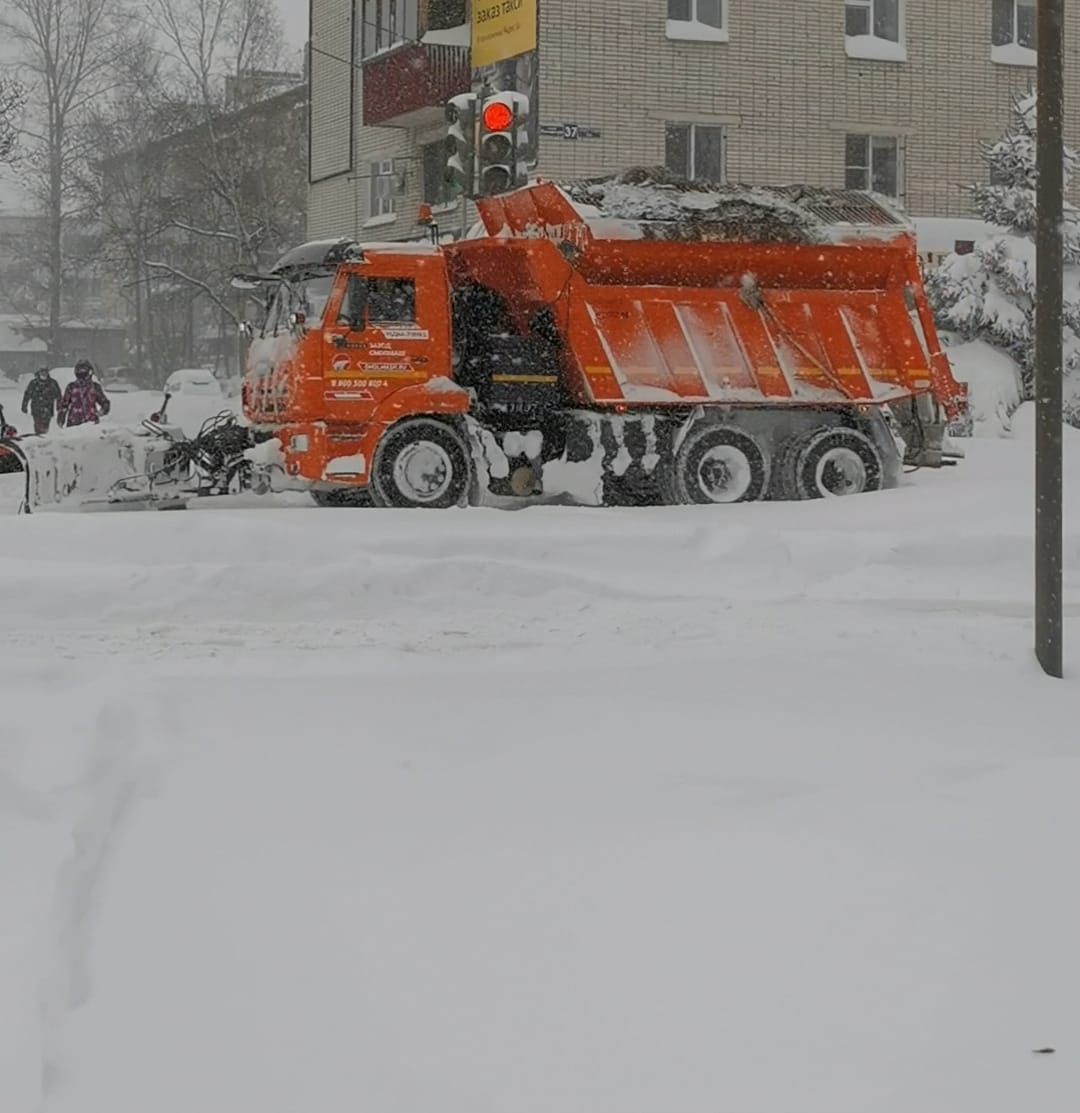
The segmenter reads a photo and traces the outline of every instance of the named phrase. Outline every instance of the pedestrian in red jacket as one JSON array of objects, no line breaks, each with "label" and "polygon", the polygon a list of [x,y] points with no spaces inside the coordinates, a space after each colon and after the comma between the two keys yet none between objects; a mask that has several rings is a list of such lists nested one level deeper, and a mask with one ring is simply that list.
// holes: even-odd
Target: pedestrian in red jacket
[{"label": "pedestrian in red jacket", "polygon": [[108,415],[111,405],[101,385],[92,378],[93,367],[88,360],[79,360],[75,366],[75,380],[68,385],[61,400],[58,412],[58,423],[70,428],[90,422],[98,423],[101,416]]}]

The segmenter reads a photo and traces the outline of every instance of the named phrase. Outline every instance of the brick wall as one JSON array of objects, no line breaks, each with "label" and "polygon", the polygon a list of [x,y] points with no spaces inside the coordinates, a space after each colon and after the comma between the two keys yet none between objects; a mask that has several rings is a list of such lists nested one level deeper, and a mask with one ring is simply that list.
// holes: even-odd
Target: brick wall
[{"label": "brick wall", "polygon": [[[727,42],[672,41],[665,36],[667,0],[594,0],[541,0],[541,113],[544,124],[572,122],[601,129],[600,139],[542,138],[539,173],[546,177],[575,177],[664,162],[665,121],[723,124],[726,128],[728,180],[767,183],[799,181],[833,188],[844,185],[846,133],[898,136],[904,156],[903,201],[913,215],[960,216],[970,213],[964,187],[987,173],[978,155],[979,140],[996,139],[1009,120],[1011,97],[1035,83],[1032,66],[1003,65],[991,61],[991,0],[906,0],[904,18],[905,61],[871,61],[846,56],[843,0],[728,0]],[[392,156],[418,156],[418,137],[411,132],[359,127],[360,105],[357,99],[354,126],[358,160]],[[310,226],[313,235],[336,230],[353,219],[352,198],[315,184],[312,188]],[[1072,144],[1080,147],[1080,69],[1080,20],[1068,21],[1066,118]],[[406,163],[410,194],[397,202],[402,219],[379,227],[380,239],[414,235],[420,176],[419,161]],[[316,7],[342,0],[313,0]]]}]

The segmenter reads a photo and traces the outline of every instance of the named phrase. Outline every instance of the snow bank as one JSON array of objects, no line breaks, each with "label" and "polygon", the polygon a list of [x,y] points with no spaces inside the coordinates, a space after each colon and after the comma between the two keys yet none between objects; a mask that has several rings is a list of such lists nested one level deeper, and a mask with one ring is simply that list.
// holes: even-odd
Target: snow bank
[{"label": "snow bank", "polygon": [[974,435],[994,437],[1006,435],[1010,429],[1012,416],[1022,402],[1020,369],[1009,356],[981,340],[951,344],[945,349],[955,378],[968,386],[968,406]]},{"label": "snow bank", "polygon": [[[1010,431],[1016,439],[1031,443],[1035,441],[1036,419],[1036,413],[1037,407],[1035,402],[1025,402],[1015,411],[1010,424]],[[1063,439],[1072,451],[1080,451],[1080,429],[1065,425],[1063,429]]]}]

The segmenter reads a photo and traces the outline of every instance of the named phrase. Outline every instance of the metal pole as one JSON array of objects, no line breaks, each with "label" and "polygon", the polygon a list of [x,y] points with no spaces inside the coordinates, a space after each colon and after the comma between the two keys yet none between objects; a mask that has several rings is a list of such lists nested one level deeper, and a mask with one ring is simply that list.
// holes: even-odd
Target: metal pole
[{"label": "metal pole", "polygon": [[1037,658],[1045,673],[1059,679],[1063,674],[1062,549],[1062,406],[1063,230],[1064,0],[1038,0],[1037,214],[1036,341],[1035,391],[1036,401],[1035,645]]},{"label": "metal pole", "polygon": [[[478,80],[474,71],[471,87],[471,92],[476,95],[475,108],[473,116],[472,167],[471,177],[474,194],[479,188],[479,139],[482,132],[481,121],[481,115],[486,94],[486,87],[484,82]],[[460,236],[463,241],[466,237],[469,225],[468,218],[469,194],[464,192],[461,203],[461,227]]]}]

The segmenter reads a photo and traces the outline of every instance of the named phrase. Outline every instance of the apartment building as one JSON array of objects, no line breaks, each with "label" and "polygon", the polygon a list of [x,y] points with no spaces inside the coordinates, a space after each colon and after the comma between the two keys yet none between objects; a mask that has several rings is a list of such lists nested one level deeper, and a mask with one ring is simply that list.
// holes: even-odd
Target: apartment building
[{"label": "apartment building", "polygon": [[[527,64],[539,122],[538,175],[556,179],[598,175],[634,165],[664,165],[687,176],[728,182],[789,183],[876,189],[899,200],[914,217],[960,217],[971,214],[964,187],[988,173],[979,156],[980,143],[997,138],[1009,120],[1012,98],[1035,83],[1035,0],[551,0],[538,0],[538,48]],[[468,0],[311,0],[311,105],[309,235],[355,234],[381,240],[416,237],[418,204],[429,202],[444,229],[453,232],[459,219],[443,183],[443,106],[448,97],[470,89]],[[1067,120],[1080,120],[1080,22],[1072,20],[1067,29]]]}]

